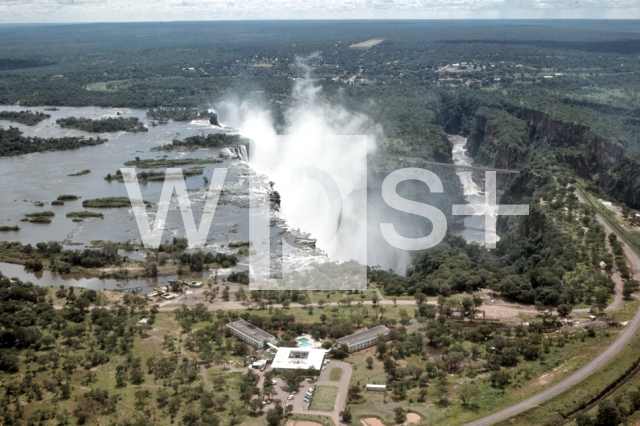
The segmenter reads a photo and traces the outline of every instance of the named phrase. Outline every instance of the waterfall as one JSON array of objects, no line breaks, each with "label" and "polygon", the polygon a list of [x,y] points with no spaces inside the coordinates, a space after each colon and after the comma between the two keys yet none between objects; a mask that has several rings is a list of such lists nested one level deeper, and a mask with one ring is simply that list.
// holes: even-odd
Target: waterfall
[{"label": "waterfall", "polygon": [[243,144],[238,146],[234,146],[230,148],[232,152],[236,155],[236,157],[242,161],[247,161],[248,163],[248,157],[246,148]]}]

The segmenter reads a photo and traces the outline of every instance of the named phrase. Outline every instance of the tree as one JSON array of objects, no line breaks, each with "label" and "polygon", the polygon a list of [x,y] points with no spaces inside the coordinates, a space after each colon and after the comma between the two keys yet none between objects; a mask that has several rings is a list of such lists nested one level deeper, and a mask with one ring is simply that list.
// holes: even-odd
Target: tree
[{"label": "tree", "polygon": [[463,405],[469,407],[472,405],[473,398],[479,394],[479,388],[475,382],[468,382],[461,385],[458,390],[457,394],[462,404]]},{"label": "tree", "polygon": [[393,410],[394,412],[394,420],[399,424],[403,423],[407,420],[406,412],[402,407],[398,406]]},{"label": "tree", "polygon": [[623,296],[628,299],[638,289],[638,281],[634,280],[628,280],[624,283],[623,290]]},{"label": "tree", "polygon": [[557,307],[558,316],[559,315],[562,317],[568,317],[572,310],[572,306],[567,304],[562,304]]},{"label": "tree", "polygon": [[609,295],[607,292],[602,289],[598,289],[595,294],[596,306],[600,312],[604,311],[604,310],[607,306]]},{"label": "tree", "polygon": [[238,341],[234,343],[233,350],[236,355],[240,356],[244,356],[248,354],[248,350],[247,345],[239,341]]},{"label": "tree", "polygon": [[443,356],[444,363],[446,363],[447,369],[450,373],[454,372],[459,364],[464,361],[465,357],[463,353],[455,351],[452,351]]},{"label": "tree", "polygon": [[260,400],[256,398],[254,399],[252,399],[249,403],[249,407],[251,411],[255,414],[262,408],[262,404]]},{"label": "tree", "polygon": [[345,424],[350,424],[352,419],[352,415],[349,409],[348,409],[341,411],[339,414]]},{"label": "tree", "polygon": [[9,354],[5,354],[0,357],[0,370],[12,373],[19,371],[19,358],[15,355]]},{"label": "tree", "polygon": [[126,377],[127,379],[126,371],[126,367],[121,365],[116,367],[118,368],[117,369],[115,377],[116,379],[116,387],[125,387],[126,385]]},{"label": "tree", "polygon": [[387,353],[387,349],[388,349],[386,341],[382,340],[379,340],[376,346],[376,353],[377,351],[379,357],[381,358]]},{"label": "tree", "polygon": [[579,413],[576,417],[576,422],[577,426],[595,426],[594,424],[594,420],[592,416],[586,413]]},{"label": "tree", "polygon": [[361,390],[360,385],[359,387],[356,383],[349,388],[348,394],[350,399],[357,399],[357,397],[359,397]]},{"label": "tree", "polygon": [[449,391],[449,384],[447,379],[446,376],[445,376],[438,379],[436,384],[435,393],[441,403],[446,403],[447,401],[447,395]]},{"label": "tree", "polygon": [[623,419],[618,408],[612,400],[607,399],[600,403],[598,407],[598,411],[596,417],[595,426],[618,426]]},{"label": "tree", "polygon": [[281,406],[279,411],[277,408],[273,408],[267,411],[266,419],[269,426],[277,426],[279,425],[283,418],[281,411],[283,411],[282,410]]},{"label": "tree", "polygon": [[135,385],[139,385],[144,382],[144,373],[139,368],[133,369],[130,374],[130,378],[131,382]]},{"label": "tree", "polygon": [[508,371],[504,370],[498,370],[491,373],[490,380],[493,386],[500,388],[504,391],[504,388],[509,384],[511,380],[511,376]]},{"label": "tree", "polygon": [[372,369],[373,363],[373,357],[369,356],[366,359],[367,367],[368,369]]}]

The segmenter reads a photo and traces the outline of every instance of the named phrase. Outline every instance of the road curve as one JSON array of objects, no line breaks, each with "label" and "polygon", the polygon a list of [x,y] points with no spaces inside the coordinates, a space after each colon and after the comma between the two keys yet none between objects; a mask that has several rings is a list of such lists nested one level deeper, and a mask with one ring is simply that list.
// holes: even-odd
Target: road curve
[{"label": "road curve", "polygon": [[[606,364],[625,346],[629,343],[640,328],[640,309],[639,309],[615,341],[590,362],[560,382],[541,392],[519,403],[483,418],[466,424],[464,426],[488,426],[512,417],[529,409],[565,391],[594,373],[600,368]],[[624,250],[635,271],[640,271],[640,259],[633,250],[629,248],[627,244],[623,245]],[[597,215],[598,221],[604,225],[607,232],[614,232],[599,215]]]}]

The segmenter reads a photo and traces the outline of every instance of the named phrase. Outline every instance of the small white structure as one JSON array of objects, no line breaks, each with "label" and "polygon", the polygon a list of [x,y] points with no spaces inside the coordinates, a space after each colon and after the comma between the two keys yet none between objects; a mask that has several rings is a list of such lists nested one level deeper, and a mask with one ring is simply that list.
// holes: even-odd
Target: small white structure
[{"label": "small white structure", "polygon": [[386,385],[368,384],[366,386],[366,390],[369,391],[385,391],[386,389]]},{"label": "small white structure", "polygon": [[311,367],[320,372],[323,363],[324,356],[327,351],[323,349],[279,348],[270,367],[274,370],[294,370],[307,369]]},{"label": "small white structure", "polygon": [[264,370],[267,364],[267,360],[266,359],[263,359],[256,361],[253,363],[252,364],[252,368],[263,370]]},{"label": "small white structure", "polygon": [[136,325],[136,327],[140,327],[146,325],[147,325],[149,318],[142,318]]},{"label": "small white structure", "polygon": [[148,298],[149,297],[154,297],[158,296],[158,292],[157,291],[153,291],[149,293],[147,293]]},{"label": "small white structure", "polygon": [[192,281],[188,283],[188,286],[196,288],[198,288],[202,287],[203,283],[202,282]]},{"label": "small white structure", "polygon": [[603,261],[602,260],[599,264],[599,266],[601,270],[605,270],[606,268],[606,263]]},{"label": "small white structure", "polygon": [[165,293],[161,295],[162,298],[166,300],[170,300],[175,299],[176,296],[174,294],[170,293]]}]

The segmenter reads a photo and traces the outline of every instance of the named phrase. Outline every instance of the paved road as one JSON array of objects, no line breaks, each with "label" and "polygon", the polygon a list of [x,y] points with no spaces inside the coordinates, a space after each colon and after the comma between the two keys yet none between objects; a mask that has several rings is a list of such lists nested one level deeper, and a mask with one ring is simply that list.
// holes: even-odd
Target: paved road
[{"label": "paved road", "polygon": [[[331,386],[339,388],[333,411],[329,412],[308,410],[308,404],[303,402],[304,395],[308,386],[301,388],[300,393],[293,401],[294,413],[318,415],[327,416],[331,417],[336,426],[340,425],[340,418],[339,413],[345,408],[348,394],[349,383],[352,373],[352,368],[349,363],[332,360],[327,365],[326,370],[321,372],[317,381],[312,386]],[[335,382],[329,379],[329,375],[332,368],[339,368],[343,371],[340,381]]]},{"label": "paved road", "polygon": [[[616,340],[593,360],[559,383],[519,403],[481,419],[466,424],[465,426],[488,426],[512,417],[537,405],[561,393],[582,381],[607,363],[623,348],[628,344],[640,328],[640,308]],[[640,257],[624,243],[624,250],[635,271],[640,271]],[[600,223],[604,225],[606,231],[609,233],[614,232],[599,215],[595,215]]]}]

